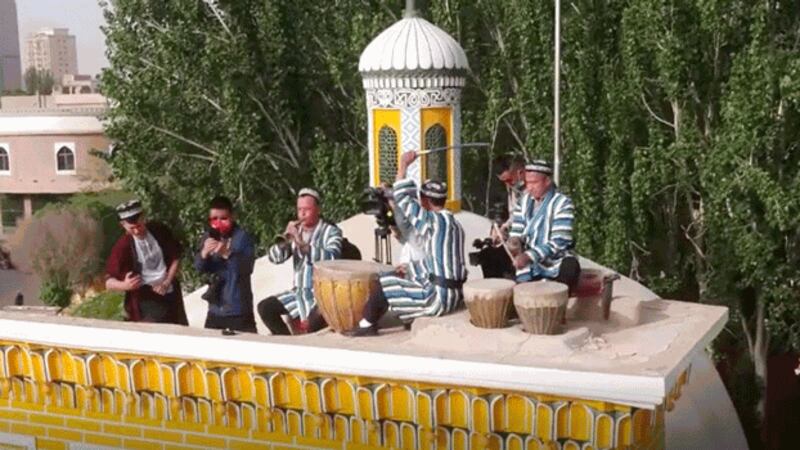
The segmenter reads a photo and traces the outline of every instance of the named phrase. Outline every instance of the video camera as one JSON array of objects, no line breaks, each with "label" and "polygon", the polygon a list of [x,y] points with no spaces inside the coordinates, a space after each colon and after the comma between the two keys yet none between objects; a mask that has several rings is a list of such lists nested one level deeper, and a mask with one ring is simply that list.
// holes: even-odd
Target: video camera
[{"label": "video camera", "polygon": [[491,238],[486,238],[482,239],[475,239],[472,244],[473,248],[479,250],[475,252],[471,252],[468,254],[469,260],[469,264],[473,266],[477,266],[481,264],[481,253],[484,249],[493,247],[493,243]]},{"label": "video camera", "polygon": [[389,204],[389,197],[387,193],[383,188],[377,187],[369,187],[362,193],[361,202],[362,213],[374,216],[379,227],[385,229],[396,224],[393,211]]},{"label": "video camera", "polygon": [[[484,278],[501,278],[514,279],[515,273],[513,262],[504,245],[495,245],[492,238],[488,237],[483,239],[475,239],[471,245],[478,251],[468,253],[470,265],[481,267]],[[492,209],[493,228],[497,228],[504,223],[507,217],[507,212],[502,204],[496,204]]]}]

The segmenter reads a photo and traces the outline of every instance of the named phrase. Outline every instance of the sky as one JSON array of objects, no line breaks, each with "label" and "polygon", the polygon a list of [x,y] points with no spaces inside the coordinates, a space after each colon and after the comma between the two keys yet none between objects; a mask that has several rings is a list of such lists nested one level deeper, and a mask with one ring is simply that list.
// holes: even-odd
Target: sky
[{"label": "sky", "polygon": [[97,0],[16,0],[20,37],[21,52],[24,52],[24,44],[26,37],[43,27],[58,28],[69,28],[71,34],[76,35],[76,41],[78,60],[79,73],[93,75],[99,73],[101,68],[109,66],[105,54],[105,39],[99,27],[104,24],[102,12]]}]

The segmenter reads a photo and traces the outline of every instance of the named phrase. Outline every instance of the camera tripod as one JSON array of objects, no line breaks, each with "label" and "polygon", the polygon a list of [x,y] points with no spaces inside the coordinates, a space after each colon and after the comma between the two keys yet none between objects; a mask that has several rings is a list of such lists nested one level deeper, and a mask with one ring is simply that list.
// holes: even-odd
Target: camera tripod
[{"label": "camera tripod", "polygon": [[374,261],[383,264],[392,265],[392,256],[390,236],[390,231],[388,227],[383,226],[379,226],[374,229],[374,244],[375,246]]}]

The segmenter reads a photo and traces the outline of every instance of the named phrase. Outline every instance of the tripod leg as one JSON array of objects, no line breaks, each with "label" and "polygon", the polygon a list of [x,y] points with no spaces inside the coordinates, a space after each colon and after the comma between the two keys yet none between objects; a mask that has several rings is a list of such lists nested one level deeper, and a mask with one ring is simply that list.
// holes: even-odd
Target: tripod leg
[{"label": "tripod leg", "polygon": [[380,236],[376,233],[374,236],[374,253],[373,260],[376,262],[382,262],[382,255],[380,252]]}]

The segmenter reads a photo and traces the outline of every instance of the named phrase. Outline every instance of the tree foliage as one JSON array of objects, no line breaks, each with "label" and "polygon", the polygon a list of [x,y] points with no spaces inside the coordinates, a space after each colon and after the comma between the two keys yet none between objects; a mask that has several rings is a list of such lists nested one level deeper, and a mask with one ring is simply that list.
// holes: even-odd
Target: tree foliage
[{"label": "tree foliage", "polygon": [[48,95],[52,94],[53,89],[55,82],[51,73],[46,70],[38,70],[34,67],[30,67],[25,71],[24,76],[26,90],[29,95]]}]

